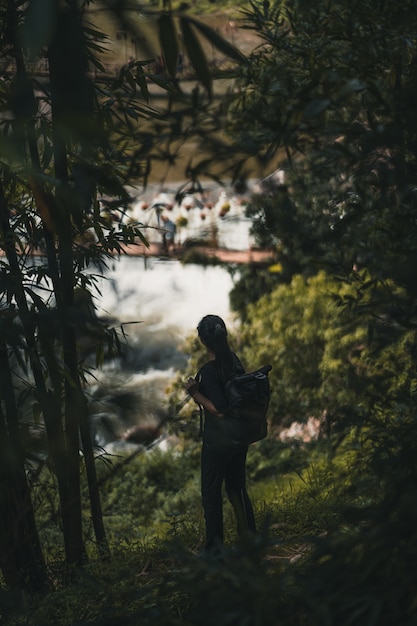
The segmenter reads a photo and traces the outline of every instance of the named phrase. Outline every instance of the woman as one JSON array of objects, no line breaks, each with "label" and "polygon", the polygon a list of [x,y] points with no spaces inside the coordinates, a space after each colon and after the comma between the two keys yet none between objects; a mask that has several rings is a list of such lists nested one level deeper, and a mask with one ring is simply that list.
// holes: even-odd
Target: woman
[{"label": "woman", "polygon": [[200,370],[195,379],[189,378],[185,386],[195,402],[204,408],[204,421],[201,463],[201,477],[202,499],[205,517],[206,531],[206,541],[205,550],[209,552],[218,551],[223,543],[222,483],[225,483],[226,492],[236,515],[238,532],[240,536],[256,530],[255,521],[252,505],[246,489],[245,465],[248,447],[235,442],[233,422],[228,417],[228,407],[224,389],[225,383],[234,373],[244,373],[244,369],[239,359],[230,349],[227,338],[227,331],[224,321],[218,315],[206,315],[199,323],[197,329],[200,340],[207,349],[209,359]]}]

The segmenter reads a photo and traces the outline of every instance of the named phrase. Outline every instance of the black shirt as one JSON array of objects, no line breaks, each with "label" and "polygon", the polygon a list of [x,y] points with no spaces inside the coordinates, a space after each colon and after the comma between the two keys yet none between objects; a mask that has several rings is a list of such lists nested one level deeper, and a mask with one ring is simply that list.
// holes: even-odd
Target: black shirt
[{"label": "black shirt", "polygon": [[[220,374],[215,360],[206,362],[197,374],[200,378],[199,391],[213,403],[217,411],[225,415],[221,418],[216,416],[205,410],[204,415],[203,441],[208,444],[219,446],[236,445],[238,442],[235,432],[236,427],[232,419],[228,414],[228,404]],[[234,354],[236,366],[236,373],[244,373],[244,368],[238,357]]]}]

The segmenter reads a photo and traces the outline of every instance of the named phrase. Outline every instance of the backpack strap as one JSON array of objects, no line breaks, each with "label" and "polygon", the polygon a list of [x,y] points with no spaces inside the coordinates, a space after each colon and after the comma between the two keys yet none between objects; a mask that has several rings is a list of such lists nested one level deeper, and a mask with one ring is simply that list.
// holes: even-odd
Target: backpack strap
[{"label": "backpack strap", "polygon": [[202,438],[203,434],[203,408],[199,403],[199,416],[200,422],[199,433],[199,437]]},{"label": "backpack strap", "polygon": [[[199,420],[200,424],[199,427],[199,437],[202,438],[203,434],[204,413],[202,405],[198,404],[199,410]],[[194,378],[200,382],[201,378],[200,370],[199,370]]]}]

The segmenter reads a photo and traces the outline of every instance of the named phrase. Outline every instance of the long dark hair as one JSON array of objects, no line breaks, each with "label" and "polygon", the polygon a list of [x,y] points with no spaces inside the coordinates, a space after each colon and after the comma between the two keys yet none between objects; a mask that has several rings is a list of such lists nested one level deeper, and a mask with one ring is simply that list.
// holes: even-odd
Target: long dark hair
[{"label": "long dark hair", "polygon": [[227,329],[225,323],[222,318],[216,315],[210,314],[202,318],[197,327],[198,334],[202,342],[208,349],[214,353],[215,357],[215,361],[219,371],[222,381],[225,382],[235,373],[236,367],[236,361],[228,343],[227,334]]}]

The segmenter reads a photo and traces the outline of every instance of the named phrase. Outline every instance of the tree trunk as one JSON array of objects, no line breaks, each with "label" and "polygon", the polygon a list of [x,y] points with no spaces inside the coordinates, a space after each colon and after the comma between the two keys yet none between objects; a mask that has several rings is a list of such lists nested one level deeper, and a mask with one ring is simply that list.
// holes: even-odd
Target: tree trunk
[{"label": "tree trunk", "polygon": [[65,372],[64,392],[65,396],[64,409],[65,430],[67,447],[68,487],[68,500],[62,511],[69,529],[69,550],[67,556],[68,564],[82,565],[85,559],[85,553],[82,534],[82,513],[80,484],[79,423],[79,383],[75,329],[71,322],[71,314],[74,308],[73,283],[74,279],[72,257],[72,241],[68,234],[62,228],[59,246],[59,255],[61,274],[61,288],[63,323],[62,332],[63,361]]},{"label": "tree trunk", "polygon": [[39,538],[28,484],[24,466],[24,453],[21,441],[17,410],[13,388],[13,384],[6,344],[2,341],[0,345],[0,398],[4,402],[6,418],[0,406],[0,563],[6,583],[9,587],[22,589],[31,593],[41,593],[46,591],[49,587],[46,567]]},{"label": "tree trunk", "polygon": [[103,520],[101,502],[99,491],[99,486],[97,477],[95,461],[91,435],[88,423],[88,408],[85,396],[80,393],[79,400],[80,431],[86,469],[92,519],[99,555],[104,560],[109,560],[110,556],[110,551],[105,531]]},{"label": "tree trunk", "polygon": [[[61,419],[60,407],[56,405],[54,394],[47,389],[43,374],[43,370],[36,343],[35,334],[35,329],[32,316],[29,311],[23,284],[23,280],[14,244],[14,236],[10,225],[7,208],[7,203],[2,186],[0,184],[0,227],[3,233],[4,241],[4,247],[13,279],[11,283],[14,287],[14,294],[18,308],[23,330],[39,403],[44,419],[48,439],[49,453],[56,471],[61,502],[65,502],[67,498],[67,479],[66,456]],[[66,526],[64,520],[64,537],[67,537]]]},{"label": "tree trunk", "polygon": [[93,522],[100,554],[103,558],[110,555],[105,533],[98,488],[93,450],[88,424],[88,407],[82,390],[78,367],[78,354],[76,329],[74,321],[75,305],[74,292],[75,284],[73,250],[74,220],[80,227],[83,219],[81,208],[71,204],[68,182],[67,142],[72,142],[75,134],[81,152],[85,147],[77,136],[77,129],[84,124],[94,108],[91,86],[86,76],[87,64],[80,17],[75,3],[73,3],[58,15],[56,36],[48,48],[48,54],[50,75],[55,175],[60,184],[56,189],[57,228],[59,244],[58,249],[60,272],[60,292],[56,295],[62,321],[62,335],[63,357],[65,372],[65,426],[70,477],[69,484],[69,504],[66,513],[71,530],[71,547],[70,562],[79,562],[83,552],[79,468],[79,432],[81,437],[86,466]]}]

